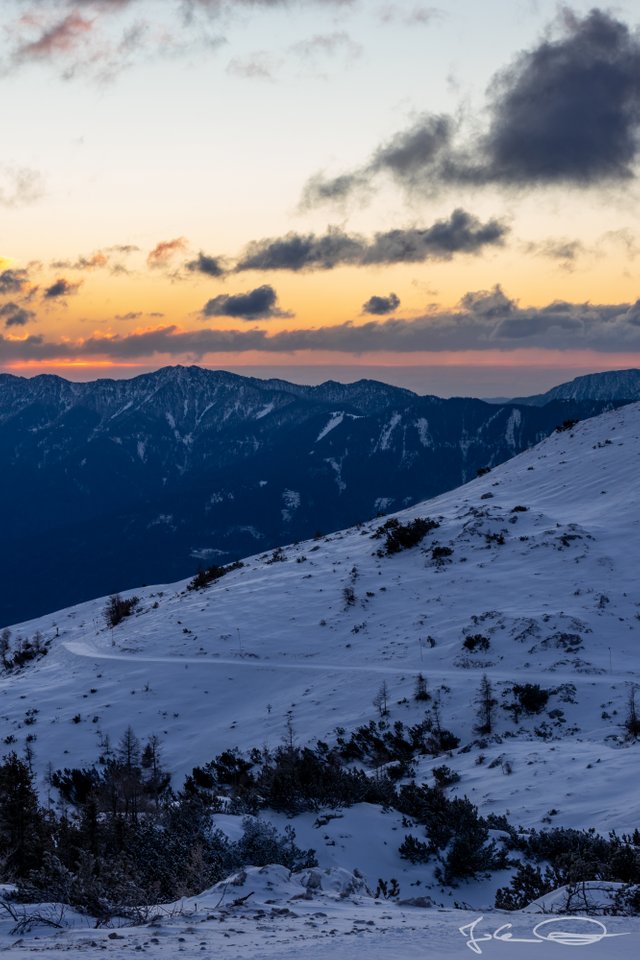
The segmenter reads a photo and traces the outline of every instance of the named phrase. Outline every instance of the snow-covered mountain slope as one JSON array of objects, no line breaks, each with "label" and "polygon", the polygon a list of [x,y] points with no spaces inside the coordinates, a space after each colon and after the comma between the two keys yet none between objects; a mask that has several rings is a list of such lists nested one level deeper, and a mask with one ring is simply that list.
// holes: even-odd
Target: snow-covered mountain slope
[{"label": "snow-covered mountain slope", "polygon": [[[22,751],[29,736],[36,770],[93,763],[106,734],[116,741],[130,722],[139,736],[160,735],[166,764],[179,781],[192,767],[228,747],[247,748],[280,742],[290,717],[297,741],[334,740],[339,727],[349,730],[378,716],[372,702],[383,681],[388,684],[390,722],[415,723],[424,716],[424,706],[412,699],[417,673],[425,674],[432,697],[439,698],[442,724],[460,737],[460,747],[446,762],[462,776],[452,790],[477,802],[483,812],[503,813],[526,825],[549,823],[622,830],[637,827],[640,811],[635,764],[637,746],[625,740],[624,719],[630,686],[640,679],[640,597],[637,574],[640,546],[640,403],[564,430],[472,483],[397,515],[402,523],[427,516],[441,523],[417,546],[390,556],[378,556],[385,538],[371,539],[380,521],[250,559],[203,590],[187,591],[185,583],[141,589],[138,611],[111,630],[105,625],[103,598],[12,628],[12,645],[41,631],[49,655],[0,677],[0,723],[5,746]],[[485,672],[498,700],[494,736],[478,746],[475,699]],[[541,712],[514,718],[512,683],[540,685],[550,695]],[[350,842],[344,838],[320,861],[338,865]],[[426,780],[439,760],[424,759],[417,773]]]},{"label": "snow-covered mountain slope", "polygon": [[[549,435],[560,422],[598,414],[609,404],[558,402],[545,407],[504,405],[498,408],[473,398],[441,400],[365,379],[349,385],[329,381],[314,388],[193,367],[168,367],[127,380],[101,380],[76,384],[55,376],[24,378],[0,374],[0,473],[3,493],[0,510],[3,549],[0,559],[0,626],[135,584],[174,580],[195,573],[200,561],[223,563],[286,542],[336,530],[439,494],[473,478],[480,467],[497,465]],[[27,584],[22,569],[34,571]]]}]

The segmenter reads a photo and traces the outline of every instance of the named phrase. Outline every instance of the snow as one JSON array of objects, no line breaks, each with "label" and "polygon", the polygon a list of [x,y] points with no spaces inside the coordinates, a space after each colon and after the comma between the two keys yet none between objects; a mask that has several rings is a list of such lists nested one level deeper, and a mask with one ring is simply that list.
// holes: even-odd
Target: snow
[{"label": "snow", "polygon": [[282,517],[285,522],[291,521],[296,510],[300,507],[301,497],[299,492],[289,489],[285,489],[282,494],[282,499],[284,506],[281,512]]},{"label": "snow", "polygon": [[505,434],[508,445],[514,450],[516,446],[515,431],[520,425],[522,421],[522,415],[520,410],[514,409],[510,415],[507,422]]},{"label": "snow", "polygon": [[[637,745],[625,739],[623,721],[630,684],[640,682],[640,596],[636,585],[640,548],[640,404],[634,404],[563,431],[464,487],[397,514],[402,521],[427,515],[441,522],[420,546],[389,557],[376,555],[382,541],[370,538],[380,521],[284,549],[285,562],[267,563],[270,555],[257,555],[203,591],[186,592],[186,582],[131,590],[141,598],[138,611],[112,631],[105,626],[105,597],[11,628],[14,639],[40,631],[51,644],[48,656],[0,680],[1,735],[16,737],[12,748],[22,752],[27,734],[36,733],[34,764],[44,795],[46,767],[91,765],[105,733],[116,742],[129,722],[140,737],[161,736],[164,761],[180,784],[183,776],[224,749],[280,744],[290,711],[297,743],[335,739],[337,726],[349,730],[376,717],[372,701],[383,679],[390,686],[390,722],[417,723],[425,711],[412,697],[417,672],[424,673],[432,696],[439,696],[442,722],[462,739],[446,763],[461,776],[448,793],[468,796],[486,813],[504,814],[523,827],[560,825],[626,832],[638,826]],[[105,948],[112,957],[129,957],[137,947],[155,957],[211,955],[261,957],[368,958],[469,957],[469,947],[458,928],[483,916],[483,931],[511,922],[520,937],[531,936],[531,916],[493,911],[493,896],[506,874],[443,891],[434,881],[430,868],[401,861],[396,850],[408,829],[398,814],[363,804],[349,809],[272,819],[281,827],[292,822],[299,846],[314,848],[328,879],[358,871],[371,892],[380,879],[398,878],[402,898],[429,897],[436,906],[427,909],[377,901],[364,891],[341,898],[330,881],[310,901],[296,899],[302,881],[273,866],[268,874],[247,872],[257,885],[247,905],[219,916],[210,893],[184,905],[185,912],[110,940],[105,930],[38,931],[14,946],[5,921],[0,931],[9,958],[65,949],[86,957]],[[502,708],[497,709],[495,735],[480,743],[474,730],[478,684],[486,672],[499,702],[509,701],[513,681],[538,683],[550,692],[549,705],[538,715],[514,717]],[[640,956],[640,920],[605,918],[608,931],[626,934],[588,945],[590,958]],[[561,944],[512,943],[516,957],[557,955]],[[443,758],[422,758],[416,765],[416,777],[428,783]],[[490,937],[477,946],[487,956],[505,955],[504,939]],[[489,650],[471,652],[463,647],[464,638],[479,633],[489,639]],[[265,899],[265,875],[274,886],[271,898],[296,914],[275,914]],[[439,544],[454,550],[448,561],[435,562],[430,551]],[[218,824],[226,831],[238,830],[238,820],[224,814]],[[357,603],[345,608],[343,590],[352,583]],[[37,707],[36,724],[25,724],[26,710]]]},{"label": "snow", "polygon": [[275,406],[274,402],[270,402],[262,407],[255,416],[256,420],[262,419],[272,412]]},{"label": "snow", "polygon": [[420,418],[416,420],[416,428],[417,428],[420,441],[423,447],[429,447],[433,445],[433,441],[429,431],[429,421],[425,418]]},{"label": "snow", "polygon": [[402,421],[402,415],[399,413],[393,413],[389,421],[384,427],[381,433],[375,448],[377,450],[389,450],[391,438],[393,432]]},{"label": "snow", "polygon": [[325,462],[329,464],[334,472],[336,484],[340,493],[346,492],[347,486],[342,478],[342,463],[344,458],[341,458],[339,461],[334,458],[325,458]]},{"label": "snow", "polygon": [[[313,960],[407,960],[464,960],[473,944],[473,953],[491,958],[505,956],[505,943],[510,947],[509,954],[527,960],[560,956],[571,935],[587,936],[590,960],[632,960],[640,948],[640,920],[616,917],[577,919],[531,913],[481,913],[466,909],[441,910],[375,899],[360,878],[345,870],[306,870],[292,875],[283,867],[275,865],[249,869],[193,898],[149,910],[147,925],[92,929],[87,919],[67,910],[70,929],[53,933],[40,926],[19,937],[9,935],[10,922],[0,920],[0,937],[7,960],[68,952],[84,958],[105,955],[116,960],[128,960],[141,953],[163,960],[212,956],[227,960],[236,960],[240,956],[254,960],[309,957]],[[53,917],[59,915],[55,906],[39,908]]]},{"label": "snow", "polygon": [[342,423],[344,419],[344,412],[336,412],[332,413],[328,422],[318,435],[315,442],[318,442],[324,438],[331,431]]}]

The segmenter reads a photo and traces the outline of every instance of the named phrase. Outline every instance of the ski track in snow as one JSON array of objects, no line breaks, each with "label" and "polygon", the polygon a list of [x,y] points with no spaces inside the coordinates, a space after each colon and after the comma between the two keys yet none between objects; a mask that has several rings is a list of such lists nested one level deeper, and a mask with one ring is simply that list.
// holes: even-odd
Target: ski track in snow
[{"label": "ski track in snow", "polygon": [[[111,660],[134,665],[140,663],[179,665],[196,664],[200,667],[210,668],[229,666],[259,670],[296,670],[343,674],[391,674],[404,677],[416,674],[416,667],[400,667],[368,665],[350,665],[262,660],[253,655],[211,659],[204,657],[177,656],[173,657],[161,657],[107,653],[88,643],[67,641],[62,645],[74,656],[96,660]],[[552,677],[554,681],[593,685],[599,683],[607,685],[617,682],[628,682],[631,673],[593,675],[554,671]],[[446,670],[437,668],[428,670],[431,680],[455,680],[462,683],[471,678],[475,687],[486,670],[485,668],[465,669],[464,673],[455,669]],[[526,681],[550,681],[549,672],[527,670]],[[512,671],[491,669],[491,676],[495,681],[510,681],[514,679]]]}]

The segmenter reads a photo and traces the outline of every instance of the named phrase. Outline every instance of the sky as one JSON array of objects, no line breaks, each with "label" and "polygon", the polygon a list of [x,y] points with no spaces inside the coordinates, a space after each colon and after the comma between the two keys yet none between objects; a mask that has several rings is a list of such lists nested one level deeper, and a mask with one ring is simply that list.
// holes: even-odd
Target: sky
[{"label": "sky", "polygon": [[425,393],[506,396],[534,393],[586,372],[640,366],[640,10],[635,0],[624,0],[610,7],[536,0],[448,0],[433,5],[409,0],[3,0],[0,12],[0,76],[4,140],[0,169],[0,370],[22,376],[53,372],[75,380],[131,376],[169,364],[188,363],[304,382],[375,377]]}]

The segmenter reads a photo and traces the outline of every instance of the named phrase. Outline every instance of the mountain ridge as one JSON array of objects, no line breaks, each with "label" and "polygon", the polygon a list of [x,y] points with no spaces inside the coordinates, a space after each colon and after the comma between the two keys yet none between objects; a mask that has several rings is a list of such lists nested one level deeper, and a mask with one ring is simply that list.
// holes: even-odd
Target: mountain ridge
[{"label": "mountain ridge", "polygon": [[557,385],[544,393],[522,398],[516,398],[511,402],[540,406],[556,400],[579,401],[605,399],[612,401],[635,401],[640,400],[640,370],[636,368],[608,371],[580,376],[570,381]]},{"label": "mountain ridge", "polygon": [[100,380],[82,385],[46,375],[31,379],[9,376],[0,380],[0,459],[5,495],[0,511],[5,550],[0,566],[5,589],[0,598],[0,623],[15,621],[59,605],[143,583],[171,580],[194,572],[200,562],[226,562],[258,549],[344,527],[431,496],[471,479],[479,468],[492,467],[542,439],[564,421],[598,414],[608,402],[558,402],[542,407],[509,404],[497,407],[469,397],[443,400],[371,381],[303,387],[192,367],[166,368],[128,380]]}]

